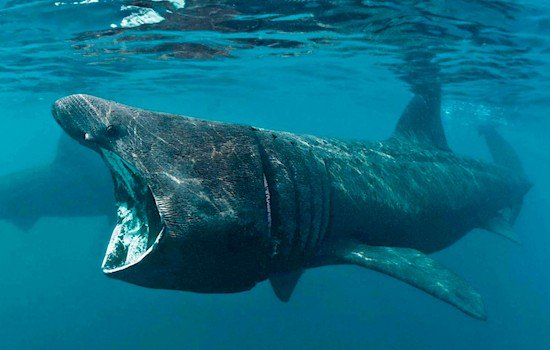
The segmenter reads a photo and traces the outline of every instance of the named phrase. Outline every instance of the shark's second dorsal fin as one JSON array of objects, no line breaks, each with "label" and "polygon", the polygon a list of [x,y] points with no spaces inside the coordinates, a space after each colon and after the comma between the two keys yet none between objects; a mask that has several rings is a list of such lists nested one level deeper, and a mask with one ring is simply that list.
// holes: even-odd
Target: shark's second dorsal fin
[{"label": "shark's second dorsal fin", "polygon": [[408,104],[402,114],[398,122],[393,137],[409,140],[421,144],[430,145],[443,150],[449,150],[442,124],[440,108],[441,106],[441,91],[439,85],[431,87],[418,87],[413,91],[415,95]]}]

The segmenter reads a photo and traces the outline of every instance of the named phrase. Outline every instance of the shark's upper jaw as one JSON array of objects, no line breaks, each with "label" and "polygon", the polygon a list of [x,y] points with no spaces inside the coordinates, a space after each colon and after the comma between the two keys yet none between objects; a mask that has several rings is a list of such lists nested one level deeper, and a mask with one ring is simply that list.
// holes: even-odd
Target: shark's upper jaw
[{"label": "shark's upper jaw", "polygon": [[118,220],[112,234],[102,266],[103,272],[107,274],[111,274],[131,267],[140,263],[157,245],[164,231],[164,224],[159,212],[153,195],[149,187],[139,175],[137,170],[114,152],[100,148],[102,155],[112,174],[115,185],[115,195]]}]

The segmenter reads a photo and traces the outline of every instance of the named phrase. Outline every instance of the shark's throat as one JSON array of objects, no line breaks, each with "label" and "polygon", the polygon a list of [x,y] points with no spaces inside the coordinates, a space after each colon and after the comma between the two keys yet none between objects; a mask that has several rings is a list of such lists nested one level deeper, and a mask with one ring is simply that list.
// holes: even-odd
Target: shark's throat
[{"label": "shark's throat", "polygon": [[112,273],[129,267],[138,263],[151,252],[161,236],[163,225],[153,196],[149,187],[143,183],[135,168],[111,151],[102,149],[102,154],[112,173],[115,185],[115,195],[118,220],[112,234],[102,266],[104,273]]}]

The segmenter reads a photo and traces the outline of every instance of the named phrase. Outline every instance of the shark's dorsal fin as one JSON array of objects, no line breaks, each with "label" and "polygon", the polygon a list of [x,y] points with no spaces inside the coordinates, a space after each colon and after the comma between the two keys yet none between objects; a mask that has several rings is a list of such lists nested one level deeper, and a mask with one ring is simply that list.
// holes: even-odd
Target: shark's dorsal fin
[{"label": "shark's dorsal fin", "polygon": [[284,302],[288,302],[300,278],[303,273],[302,269],[284,273],[278,273],[270,276],[270,282],[273,289],[278,299]]},{"label": "shark's dorsal fin", "polygon": [[440,110],[441,104],[441,91],[439,85],[431,87],[417,88],[415,94],[406,107],[401,116],[398,122],[393,136],[421,144],[433,146],[443,150],[449,150],[442,123]]},{"label": "shark's dorsal fin", "polygon": [[414,249],[376,246],[371,246],[351,241],[338,241],[323,247],[312,265],[317,266],[340,264],[352,264],[368,268],[389,275],[426,292],[431,295],[456,307],[467,314],[478,319],[486,319],[483,303],[480,295],[465,281],[423,253]]}]

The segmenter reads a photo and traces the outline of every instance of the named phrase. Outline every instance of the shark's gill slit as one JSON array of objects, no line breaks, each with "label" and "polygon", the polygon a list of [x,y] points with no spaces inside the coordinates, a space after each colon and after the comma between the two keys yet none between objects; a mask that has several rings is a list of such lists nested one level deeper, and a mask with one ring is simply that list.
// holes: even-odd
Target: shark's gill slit
[{"label": "shark's gill slit", "polygon": [[268,182],[265,173],[263,173],[263,180],[265,191],[266,206],[267,216],[268,230],[270,234],[271,232],[272,221],[271,206],[271,196]]},{"label": "shark's gill slit", "polygon": [[104,272],[109,273],[118,271],[134,265],[141,261],[153,248],[160,238],[163,228],[163,224],[150,188],[144,184],[138,175],[136,169],[113,152],[102,149],[103,156],[111,171],[115,186],[115,193],[117,216],[117,223],[113,231],[102,266]]},{"label": "shark's gill slit", "polygon": [[263,182],[264,187],[266,208],[267,228],[267,233],[268,237],[272,237],[276,233],[279,222],[277,215],[278,206],[276,189],[274,185],[275,183],[275,175],[270,163],[268,154],[256,135],[254,134],[259,153],[262,170]]}]

